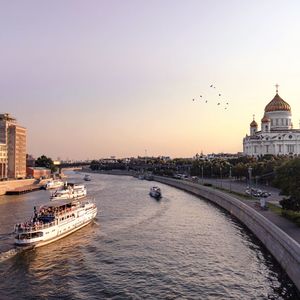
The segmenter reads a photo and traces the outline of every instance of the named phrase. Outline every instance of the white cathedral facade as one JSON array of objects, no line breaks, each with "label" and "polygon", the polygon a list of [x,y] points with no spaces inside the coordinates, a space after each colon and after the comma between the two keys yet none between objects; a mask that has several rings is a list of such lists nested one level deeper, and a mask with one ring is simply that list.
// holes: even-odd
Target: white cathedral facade
[{"label": "white cathedral facade", "polygon": [[291,109],[290,105],[281,98],[278,94],[278,87],[277,85],[276,95],[267,105],[264,111],[264,115],[261,121],[261,130],[258,132],[258,125],[254,119],[253,120],[250,125],[250,135],[246,135],[243,140],[243,154],[256,157],[268,154],[277,155],[300,155],[300,129],[293,129]]}]

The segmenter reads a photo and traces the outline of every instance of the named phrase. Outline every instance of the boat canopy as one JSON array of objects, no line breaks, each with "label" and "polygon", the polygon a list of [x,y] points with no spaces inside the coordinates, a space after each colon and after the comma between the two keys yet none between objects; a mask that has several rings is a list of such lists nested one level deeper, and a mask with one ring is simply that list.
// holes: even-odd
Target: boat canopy
[{"label": "boat canopy", "polygon": [[79,201],[74,201],[74,199],[61,199],[59,200],[51,201],[43,205],[41,208],[48,208],[52,207],[54,208],[69,205],[67,204],[71,205],[73,202],[74,204],[78,202]]}]

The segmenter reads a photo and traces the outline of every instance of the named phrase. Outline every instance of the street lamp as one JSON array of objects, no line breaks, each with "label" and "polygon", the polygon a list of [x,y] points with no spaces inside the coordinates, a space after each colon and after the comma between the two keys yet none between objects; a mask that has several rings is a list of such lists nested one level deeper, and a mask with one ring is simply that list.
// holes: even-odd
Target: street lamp
[{"label": "street lamp", "polygon": [[203,184],[203,165],[201,165],[202,177],[202,186]]},{"label": "street lamp", "polygon": [[252,181],[251,183],[252,175],[252,168],[250,165],[248,169],[249,177],[249,184],[250,194],[252,197]]}]

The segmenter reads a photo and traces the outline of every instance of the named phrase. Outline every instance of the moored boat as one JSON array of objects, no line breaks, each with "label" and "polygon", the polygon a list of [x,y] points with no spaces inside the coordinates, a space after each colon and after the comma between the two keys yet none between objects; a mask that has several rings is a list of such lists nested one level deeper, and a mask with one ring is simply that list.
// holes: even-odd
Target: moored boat
[{"label": "moored boat", "polygon": [[56,189],[60,188],[64,186],[64,182],[62,180],[56,179],[54,180],[49,180],[44,186],[44,187],[46,190],[51,189]]},{"label": "moored boat", "polygon": [[161,190],[159,187],[155,186],[150,188],[150,193],[149,193],[151,197],[153,197],[157,199],[160,199],[162,197]]},{"label": "moored boat", "polygon": [[59,190],[52,194],[50,198],[52,200],[60,200],[79,199],[83,198],[87,195],[87,191],[86,187],[82,184],[75,184],[67,183],[69,184],[65,185],[65,188],[61,190]]},{"label": "moored boat", "polygon": [[55,241],[66,236],[88,224],[97,216],[97,208],[95,204],[89,201],[82,202],[77,200],[61,200],[59,201],[51,201],[38,209],[38,211],[34,206],[34,215],[28,222],[15,225],[15,244],[19,246],[30,246],[37,247],[45,245]]}]

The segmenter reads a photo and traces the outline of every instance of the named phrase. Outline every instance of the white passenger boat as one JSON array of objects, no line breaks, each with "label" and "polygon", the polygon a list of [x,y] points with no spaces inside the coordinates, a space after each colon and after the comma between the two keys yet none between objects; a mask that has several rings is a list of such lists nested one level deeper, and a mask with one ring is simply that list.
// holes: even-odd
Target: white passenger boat
[{"label": "white passenger boat", "polygon": [[87,173],[84,177],[84,180],[87,181],[91,181],[91,176],[88,174]]},{"label": "white passenger boat", "polygon": [[46,190],[51,189],[56,189],[60,188],[64,186],[64,182],[62,180],[56,179],[58,180],[50,180],[46,183],[44,187]]},{"label": "white passenger boat", "polygon": [[19,246],[30,246],[37,247],[45,245],[55,241],[68,235],[88,224],[97,216],[97,208],[94,203],[87,201],[83,202],[76,200],[60,200],[58,201],[51,201],[47,204],[42,206],[37,210],[34,206],[34,215],[28,222],[15,225],[15,244]]},{"label": "white passenger boat", "polygon": [[157,200],[161,198],[162,194],[161,196],[161,191],[159,187],[155,186],[153,187],[151,187],[150,191],[149,195],[150,193],[150,196],[156,198]]},{"label": "white passenger boat", "polygon": [[68,183],[65,187],[64,189],[56,191],[56,192],[51,195],[50,199],[53,200],[76,199],[80,199],[83,198],[87,195],[87,191],[86,187],[82,184],[74,184]]}]

